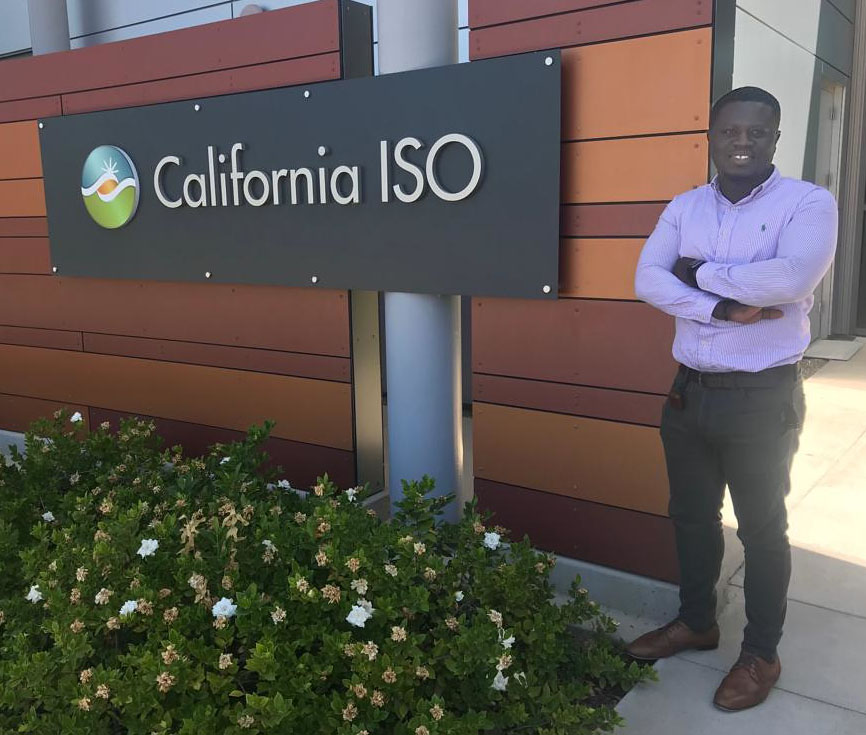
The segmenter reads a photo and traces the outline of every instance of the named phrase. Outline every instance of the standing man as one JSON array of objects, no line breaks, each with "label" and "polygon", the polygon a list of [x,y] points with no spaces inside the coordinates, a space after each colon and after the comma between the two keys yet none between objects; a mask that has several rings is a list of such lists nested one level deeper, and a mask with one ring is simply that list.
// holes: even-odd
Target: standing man
[{"label": "standing man", "polygon": [[661,429],[670,483],[670,515],[674,522],[680,571],[680,612],[673,622],[634,641],[626,650],[637,659],[658,659],[689,649],[708,650],[719,646],[715,591],[723,556],[721,511],[726,484],[730,491],[745,552],[745,599],[747,623],[740,656],[715,693],[714,705],[732,712],[755,706],[765,700],[782,671],[776,649],[782,635],[791,565],[785,498],[790,486],[790,470],[804,416],[804,396],[797,366],[810,342],[809,314],[815,289],[832,263],[837,235],[837,206],[831,193],[813,184],[783,177],[772,163],[780,133],[780,105],[776,98],[760,88],[744,87],[726,94],[712,106],[709,135],[710,152],[718,173],[711,183],[678,196],[668,205],[642,252],[636,274],[637,297],[677,318],[673,355],[681,365],[663,411]]}]

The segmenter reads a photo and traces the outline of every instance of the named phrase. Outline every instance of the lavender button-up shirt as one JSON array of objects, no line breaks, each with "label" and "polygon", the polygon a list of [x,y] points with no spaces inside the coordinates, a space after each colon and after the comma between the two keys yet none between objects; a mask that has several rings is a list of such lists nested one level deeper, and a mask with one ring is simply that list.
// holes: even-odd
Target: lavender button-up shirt
[{"label": "lavender button-up shirt", "polygon": [[[643,249],[636,272],[635,288],[638,298],[677,318],[673,353],[676,360],[696,370],[711,372],[738,371],[754,372],[799,361],[810,342],[809,312],[814,302],[813,292],[832,263],[836,244],[838,220],[836,201],[826,189],[800,180],[783,178],[775,168],[770,178],[734,205],[720,191],[715,181],[676,197],[667,207]],[[748,325],[714,319],[711,313],[720,299],[732,299],[747,305],[782,309],[784,317]],[[696,272],[699,291],[684,284],[671,271],[680,255],[706,261]]]}]

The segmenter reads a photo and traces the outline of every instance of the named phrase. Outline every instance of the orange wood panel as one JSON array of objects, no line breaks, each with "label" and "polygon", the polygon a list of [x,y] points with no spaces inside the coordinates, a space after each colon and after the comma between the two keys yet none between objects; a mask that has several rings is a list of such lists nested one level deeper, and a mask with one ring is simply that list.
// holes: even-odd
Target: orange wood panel
[{"label": "orange wood panel", "polygon": [[37,124],[35,120],[19,122],[0,124],[0,179],[10,179],[37,178],[42,176],[41,155]]},{"label": "orange wood panel", "polygon": [[512,484],[604,504],[660,515],[667,514],[668,482],[660,435],[655,428],[475,402],[473,412],[475,477]]},{"label": "orange wood panel", "polygon": [[562,200],[566,203],[640,202],[669,200],[678,194],[706,183],[708,171],[708,146],[705,134],[684,134],[678,135],[572,143],[563,144],[562,163],[563,177]]},{"label": "orange wood panel", "polygon": [[188,76],[165,80],[113,87],[63,95],[63,114],[70,114],[197,98],[335,79],[340,77],[340,53],[332,53],[314,56]]},{"label": "orange wood panel", "polygon": [[50,251],[48,238],[28,237],[0,237],[0,273],[19,274],[47,274],[51,273]]},{"label": "orange wood panel", "polygon": [[232,345],[348,357],[350,352],[348,295],[343,291],[233,285],[122,281],[46,276],[0,275],[0,314],[5,322],[16,325]]},{"label": "orange wood panel", "polygon": [[712,48],[712,32],[710,28],[692,30],[563,50],[563,139],[574,140],[704,130],[708,128]]},{"label": "orange wood panel", "polygon": [[54,412],[65,407],[71,412],[79,411],[83,416],[87,416],[87,407],[69,403],[12,395],[0,394],[0,429],[11,431],[26,432],[32,422],[40,418],[51,417]]},{"label": "orange wood panel", "polygon": [[[21,121],[57,116],[61,115],[62,110],[60,95],[27,99],[4,102],[0,102],[0,122]],[[4,64],[9,62],[4,60]]]},{"label": "orange wood panel", "polygon": [[352,394],[350,384],[208,367],[76,352],[13,346],[0,346],[0,392],[110,409],[244,431],[251,425],[270,419],[276,421],[273,433],[276,437],[348,450],[353,450]]},{"label": "orange wood panel", "polygon": [[634,278],[636,266],[644,241],[643,239],[563,239],[560,248],[560,276],[559,295],[591,299],[610,299],[637,300],[634,291]]},{"label": "orange wood panel", "polygon": [[39,217],[47,215],[43,182],[41,178],[10,181],[0,181],[0,217]]},{"label": "orange wood panel", "polygon": [[58,330],[25,328],[13,326],[0,326],[0,343],[5,344],[62,349],[73,350],[82,350],[83,346],[82,333]]},{"label": "orange wood panel", "polygon": [[351,361],[347,358],[209,344],[190,342],[86,333],[84,337],[84,350],[88,352],[230,368],[346,382],[351,382]]}]

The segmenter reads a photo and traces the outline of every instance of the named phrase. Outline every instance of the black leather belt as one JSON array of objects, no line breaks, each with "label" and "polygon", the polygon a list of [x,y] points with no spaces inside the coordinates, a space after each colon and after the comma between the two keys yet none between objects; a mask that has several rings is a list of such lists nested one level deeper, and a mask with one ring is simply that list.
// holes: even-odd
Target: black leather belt
[{"label": "black leather belt", "polygon": [[680,364],[679,375],[686,383],[695,382],[703,387],[728,389],[745,388],[769,388],[777,386],[785,382],[795,382],[799,376],[799,363],[774,367],[755,373],[742,371],[724,372],[701,372]]}]

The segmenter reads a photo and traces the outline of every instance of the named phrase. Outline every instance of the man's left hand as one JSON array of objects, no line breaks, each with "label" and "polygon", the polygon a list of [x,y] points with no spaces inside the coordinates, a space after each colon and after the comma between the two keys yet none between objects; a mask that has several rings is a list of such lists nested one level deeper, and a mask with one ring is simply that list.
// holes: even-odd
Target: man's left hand
[{"label": "man's left hand", "polygon": [[698,289],[697,278],[697,270],[705,262],[695,258],[681,257],[676,261],[672,271],[675,276],[681,281],[690,287]]}]

